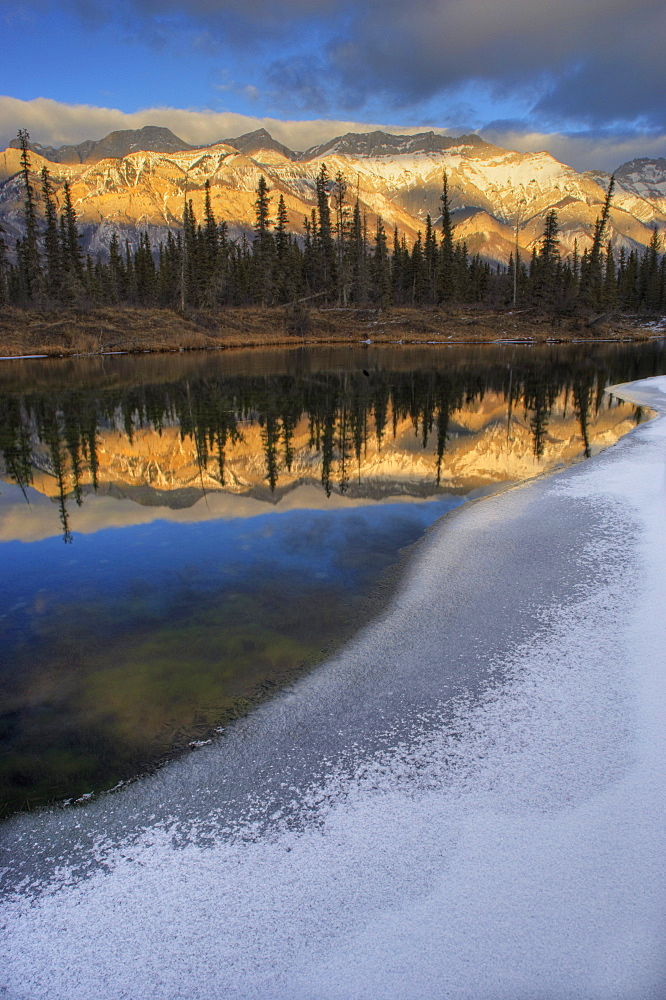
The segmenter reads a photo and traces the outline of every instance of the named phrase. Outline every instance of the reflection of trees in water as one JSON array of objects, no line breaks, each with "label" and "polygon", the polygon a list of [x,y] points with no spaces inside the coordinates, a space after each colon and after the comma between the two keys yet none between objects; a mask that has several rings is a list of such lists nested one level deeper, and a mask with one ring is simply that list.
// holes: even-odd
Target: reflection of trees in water
[{"label": "reflection of trees in water", "polygon": [[481,403],[486,393],[500,394],[506,402],[508,435],[513,411],[522,405],[531,432],[533,453],[540,460],[544,451],[554,401],[563,394],[566,409],[571,399],[578,420],[586,457],[590,455],[589,424],[602,405],[605,385],[660,373],[663,352],[658,345],[616,347],[590,358],[555,351],[545,364],[542,356],[513,358],[512,363],[451,360],[451,368],[425,368],[409,371],[321,371],[311,374],[248,375],[201,375],[178,381],[100,390],[96,387],[0,396],[0,449],[10,478],[24,490],[32,482],[34,449],[46,449],[48,470],[56,480],[59,511],[65,541],[71,541],[67,509],[68,497],[82,504],[82,480],[85,474],[97,490],[99,469],[96,440],[101,427],[121,424],[130,443],[137,428],[152,426],[159,434],[168,425],[178,424],[182,440],[191,439],[201,474],[216,465],[219,482],[224,485],[226,447],[242,440],[242,424],[259,424],[268,487],[273,492],[278,484],[281,463],[290,471],[293,461],[293,436],[300,419],[308,419],[310,445],[321,457],[321,482],[328,496],[334,486],[343,493],[348,489],[355,459],[358,471],[369,440],[380,450],[391,432],[395,439],[399,422],[409,419],[424,450],[431,449],[436,459],[436,482],[439,486],[451,415],[465,406]]}]

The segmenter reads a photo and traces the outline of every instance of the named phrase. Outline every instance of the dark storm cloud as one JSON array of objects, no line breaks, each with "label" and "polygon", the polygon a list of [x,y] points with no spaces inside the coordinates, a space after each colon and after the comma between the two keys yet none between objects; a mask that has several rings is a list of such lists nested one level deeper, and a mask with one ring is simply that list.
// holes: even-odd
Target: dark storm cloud
[{"label": "dark storm cloud", "polygon": [[331,105],[331,93],[326,84],[327,73],[325,64],[319,59],[297,56],[291,59],[276,60],[271,63],[266,75],[266,82],[270,93],[274,94],[279,104],[281,95],[287,93],[289,97],[289,104],[292,110],[307,113],[316,107],[318,114],[329,114],[335,110]]},{"label": "dark storm cloud", "polygon": [[576,118],[589,123],[649,116],[657,124],[663,121],[663,96],[666,80],[663,42],[666,37],[666,6],[662,0],[554,0],[417,0],[406,4],[399,0],[382,0],[381,4],[369,2],[362,6],[352,36],[330,46],[330,61],[345,82],[355,79],[357,88],[391,90],[401,102],[425,100],[471,79],[487,83],[496,93],[540,91],[535,110],[554,119]]},{"label": "dark storm cloud", "polygon": [[[438,95],[450,98],[470,80],[484,85],[491,95],[528,99],[536,115],[554,125],[572,120],[587,124],[640,120],[649,127],[664,125],[663,95],[666,78],[663,42],[666,37],[666,5],[663,0],[387,0],[237,0],[127,0],[119,5],[103,0],[63,0],[89,22],[121,20],[148,39],[162,39],[175,24],[184,26],[183,43],[190,45],[196,31],[212,52],[227,45],[245,46],[257,69],[265,71],[268,90],[280,110],[320,111],[322,106],[361,110],[379,96],[385,106],[416,108]],[[171,44],[178,44],[178,31],[171,31]],[[33,5],[46,5],[52,0],[32,0]]]}]

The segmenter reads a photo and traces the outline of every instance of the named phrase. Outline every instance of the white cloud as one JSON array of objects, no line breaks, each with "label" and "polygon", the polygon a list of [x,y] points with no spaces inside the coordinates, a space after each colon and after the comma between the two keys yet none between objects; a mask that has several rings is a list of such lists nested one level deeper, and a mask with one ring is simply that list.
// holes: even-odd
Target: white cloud
[{"label": "white cloud", "polygon": [[[71,105],[44,98],[27,101],[0,95],[0,146],[5,147],[21,128],[27,128],[34,142],[56,146],[101,138],[112,130],[138,128],[149,124],[169,127],[181,138],[195,146],[238,135],[264,127],[279,141],[293,149],[300,150],[347,132],[363,132],[378,129],[405,134],[429,130],[432,126],[405,127],[340,119],[317,119],[294,121],[226,112],[169,108],[149,108],[131,113],[88,105]],[[545,149],[557,158],[579,169],[613,169],[621,163],[638,156],[666,156],[666,134],[613,134],[583,133],[569,135],[498,127],[480,131],[484,138],[500,146],[525,152]],[[460,130],[434,128],[439,133],[458,134]]]},{"label": "white cloud", "polygon": [[618,134],[579,133],[571,135],[497,128],[480,131],[483,138],[499,146],[523,152],[545,150],[562,162],[572,166],[579,171],[601,169],[611,172],[622,163],[638,157],[666,157],[666,133],[656,134],[650,133]]},{"label": "white cloud", "polygon": [[212,142],[264,127],[279,141],[298,151],[348,131],[366,131],[380,128],[400,133],[413,133],[425,129],[414,127],[408,128],[346,120],[315,119],[302,121],[285,121],[268,117],[242,115],[237,113],[157,107],[128,113],[115,109],[84,105],[71,105],[44,98],[25,101],[7,96],[0,96],[0,143],[5,147],[16,135],[19,128],[27,128],[32,140],[43,145],[75,144],[87,139],[98,139],[114,130],[139,128],[148,124],[168,127],[181,138],[193,145]]}]

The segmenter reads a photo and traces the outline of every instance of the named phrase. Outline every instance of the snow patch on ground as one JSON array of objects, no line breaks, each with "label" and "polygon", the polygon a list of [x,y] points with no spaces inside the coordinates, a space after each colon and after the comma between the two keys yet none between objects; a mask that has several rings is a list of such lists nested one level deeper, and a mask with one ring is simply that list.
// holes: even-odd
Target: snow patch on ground
[{"label": "snow patch on ground", "polygon": [[[665,820],[666,608],[666,419],[642,426],[590,463],[476,505],[434,530],[407,577],[402,594],[380,627],[368,629],[340,660],[383,654],[378,637],[398,628],[406,611],[417,620],[410,651],[415,673],[431,656],[432,644],[450,642],[432,610],[456,600],[455,581],[436,575],[459,524],[487,529],[489,509],[509,509],[524,546],[488,556],[489,569],[505,573],[507,590],[525,558],[539,559],[528,543],[536,514],[525,502],[535,493],[570,504],[572,521],[589,509],[603,525],[569,553],[572,576],[589,583],[571,588],[566,577],[546,601],[540,597],[510,651],[486,662],[482,689],[437,702],[388,744],[357,759],[352,769],[335,762],[325,777],[286,791],[284,807],[268,806],[263,820],[202,813],[182,836],[177,809],[192,762],[164,772],[174,818],[148,820],[139,836],[126,838],[110,829],[91,850],[96,869],[83,880],[55,859],[47,889],[13,889],[4,902],[0,983],[13,1000],[145,1000],[211,1000],[441,1000],[662,1000],[666,993],[666,867],[662,842]],[[666,377],[615,388],[615,393],[666,411]],[[53,818],[46,814],[8,823],[8,840],[33,837],[40,848],[53,831]],[[324,667],[288,696],[296,701],[316,696],[328,711],[336,690]],[[387,659],[384,684],[399,706],[408,688]],[[207,760],[211,785],[225,742],[193,754],[194,762]],[[262,715],[264,727],[285,721],[279,700]],[[571,526],[563,520],[554,541],[566,548]],[[144,793],[135,786],[112,797],[116,803]],[[82,831],[94,808],[78,809]]]}]

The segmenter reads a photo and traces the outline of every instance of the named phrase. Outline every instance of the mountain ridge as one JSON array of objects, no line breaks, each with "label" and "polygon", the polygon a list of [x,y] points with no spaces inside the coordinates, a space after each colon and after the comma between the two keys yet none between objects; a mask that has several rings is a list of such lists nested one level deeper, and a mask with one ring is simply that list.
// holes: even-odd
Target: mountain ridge
[{"label": "mountain ridge", "polygon": [[[428,153],[441,152],[457,145],[475,147],[490,146],[481,137],[473,133],[457,137],[443,135],[432,130],[407,135],[390,133],[379,130],[363,133],[349,132],[303,150],[294,150],[277,140],[263,127],[235,137],[224,138],[213,143],[196,145],[188,143],[163,126],[148,125],[136,130],[116,130],[97,140],[86,140],[78,144],[64,144],[58,147],[46,146],[33,142],[28,143],[29,149],[46,160],[63,164],[94,163],[107,158],[121,158],[134,152],[172,152],[210,148],[220,144],[228,145],[247,155],[263,150],[273,150],[296,162],[304,162],[331,153],[359,156],[397,155],[420,152]],[[9,148],[21,148],[17,137],[10,142]]]},{"label": "mountain ridge", "polygon": [[[149,125],[135,130],[115,130],[98,140],[86,140],[77,145],[66,144],[59,147],[43,146],[37,143],[28,143],[29,149],[44,159],[54,162],[67,164],[86,163],[94,163],[106,158],[121,158],[133,152],[143,151],[172,152],[196,148],[178,137],[170,129],[160,126]],[[11,140],[9,148],[20,148],[20,139]]]},{"label": "mountain ridge", "polygon": [[[576,240],[580,252],[590,244],[610,176],[602,171],[579,173],[545,152],[521,153],[494,146],[475,134],[453,137],[429,131],[406,135],[383,132],[348,133],[298,153],[278,141],[264,128],[206,146],[193,146],[159,125],[113,133],[96,142],[89,140],[77,147],[46,148],[32,143],[34,175],[47,165],[60,208],[65,180],[70,184],[88,253],[106,253],[113,231],[136,246],[140,231],[146,231],[155,245],[181,223],[183,198],[191,200],[198,219],[203,215],[206,181],[216,217],[225,220],[233,237],[251,233],[258,180],[263,173],[273,196],[273,214],[280,194],[285,198],[290,229],[300,235],[316,201],[316,177],[324,162],[332,179],[339,170],[352,185],[371,232],[379,216],[388,230],[396,226],[410,244],[425,227],[427,213],[435,223],[438,218],[443,171],[447,172],[457,238],[488,260],[506,263],[516,244],[516,231],[521,252],[529,254],[542,235],[544,215],[552,208],[558,209],[562,252],[571,253]],[[666,160],[638,158],[618,167],[610,223],[610,235],[615,247],[640,248],[649,244],[654,226],[666,232]],[[21,236],[22,208],[19,153],[16,140],[0,157],[0,218],[9,238]],[[76,148],[77,162],[65,162]]]}]

